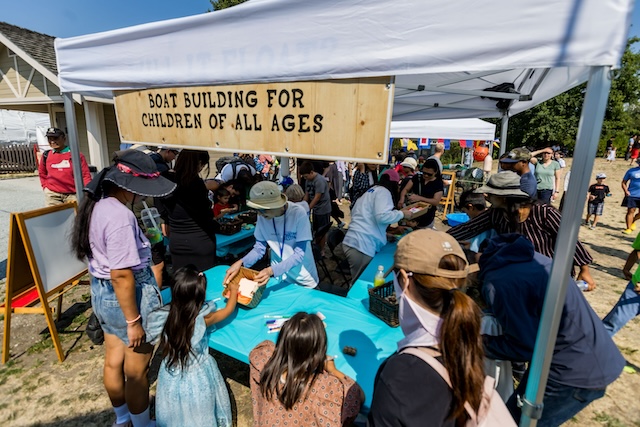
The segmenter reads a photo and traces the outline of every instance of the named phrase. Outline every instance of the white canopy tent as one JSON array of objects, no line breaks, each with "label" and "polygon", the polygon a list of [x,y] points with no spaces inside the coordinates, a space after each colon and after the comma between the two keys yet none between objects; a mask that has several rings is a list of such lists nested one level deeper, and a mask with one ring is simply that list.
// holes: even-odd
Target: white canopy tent
[{"label": "white canopy tent", "polygon": [[452,119],[450,120],[430,120],[408,121],[394,121],[391,123],[390,134],[390,138],[435,138],[465,140],[479,140],[486,141],[495,139],[495,133],[496,125],[480,119]]},{"label": "white canopy tent", "polygon": [[[609,68],[618,66],[624,49],[633,5],[633,0],[526,0],[473,0],[390,3],[384,0],[318,0],[310,3],[294,0],[254,0],[222,11],[56,41],[60,87],[64,94],[74,158],[79,158],[71,94],[110,97],[112,90],[239,83],[314,80],[382,76],[395,76],[394,120],[503,117],[502,143],[504,147],[507,118],[589,80],[575,151],[574,167],[557,242],[551,277],[524,404],[521,425],[534,424],[539,414],[573,257],[583,205],[598,142],[610,84]],[[82,182],[75,183],[80,193]]]}]

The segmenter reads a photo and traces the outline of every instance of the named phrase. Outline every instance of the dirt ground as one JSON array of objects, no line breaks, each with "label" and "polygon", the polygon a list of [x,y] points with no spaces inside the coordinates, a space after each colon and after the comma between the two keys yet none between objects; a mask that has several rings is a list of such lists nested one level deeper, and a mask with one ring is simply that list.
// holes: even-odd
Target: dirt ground
[{"label": "dirt ground", "polygon": [[[102,384],[103,347],[93,345],[84,333],[90,310],[88,285],[77,287],[65,296],[62,320],[58,324],[63,347],[68,356],[64,363],[59,363],[52,345],[43,315],[20,315],[12,317],[11,338],[11,361],[0,367],[0,426],[109,426],[115,419]],[[604,216],[595,231],[581,226],[580,237],[594,256],[593,275],[598,285],[597,290],[585,294],[596,312],[603,317],[615,303],[626,284],[621,271],[634,237],[623,234],[625,209],[620,206],[623,194],[619,183],[629,164],[620,159],[611,164],[597,158],[593,173],[604,172],[609,176],[606,181],[614,195],[606,200]],[[569,422],[567,426],[640,426],[637,393],[640,388],[640,372],[635,374],[624,373],[607,390],[605,397],[593,403]],[[247,366],[224,355],[214,353],[229,386],[234,404],[234,416],[238,427],[251,426],[252,418]],[[627,360],[640,367],[640,318],[636,318],[615,336],[615,342]],[[159,361],[156,356],[151,372],[153,395]],[[4,283],[0,282],[0,298],[4,298]]]}]

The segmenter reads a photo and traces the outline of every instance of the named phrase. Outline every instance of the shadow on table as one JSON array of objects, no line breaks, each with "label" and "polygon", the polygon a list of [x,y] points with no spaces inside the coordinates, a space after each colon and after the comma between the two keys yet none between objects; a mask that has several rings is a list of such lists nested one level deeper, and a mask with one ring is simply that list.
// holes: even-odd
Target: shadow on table
[{"label": "shadow on table", "polygon": [[[346,346],[356,348],[357,352],[356,356],[352,356],[344,354],[342,355],[356,373],[354,380],[365,390],[365,393],[373,393],[373,385],[377,371],[382,359],[378,359],[378,354],[382,350],[377,348],[373,341],[362,332],[357,330],[346,330],[341,333],[339,337],[339,343],[341,350]],[[360,363],[354,363],[357,359]],[[366,396],[370,400],[372,396]]]}]

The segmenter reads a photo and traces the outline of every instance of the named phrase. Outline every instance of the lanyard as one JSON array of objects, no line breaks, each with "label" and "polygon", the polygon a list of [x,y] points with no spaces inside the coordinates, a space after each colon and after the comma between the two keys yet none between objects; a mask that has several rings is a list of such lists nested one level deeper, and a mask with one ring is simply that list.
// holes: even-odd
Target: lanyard
[{"label": "lanyard", "polygon": [[[283,216],[283,235],[281,244],[278,240],[278,244],[280,249],[280,256],[281,260],[283,259],[283,255],[285,243],[286,231],[286,209]],[[273,218],[272,221],[274,229],[274,232],[276,236],[276,239],[278,239],[278,235],[275,222],[275,218]]]}]

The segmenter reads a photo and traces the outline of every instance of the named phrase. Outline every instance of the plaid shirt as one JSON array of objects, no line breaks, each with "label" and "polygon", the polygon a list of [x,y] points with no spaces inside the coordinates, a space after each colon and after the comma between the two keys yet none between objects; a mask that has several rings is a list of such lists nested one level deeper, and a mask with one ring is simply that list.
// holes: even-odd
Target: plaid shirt
[{"label": "plaid shirt", "polygon": [[[534,203],[527,219],[514,227],[509,222],[506,212],[499,209],[488,209],[467,222],[451,228],[447,232],[459,241],[468,240],[488,230],[495,229],[498,234],[511,233],[517,233],[523,235],[533,243],[535,251],[553,259],[555,245],[561,217],[560,211],[550,205]],[[580,241],[577,241],[574,259],[574,265],[581,266],[590,264],[594,259]]]}]

